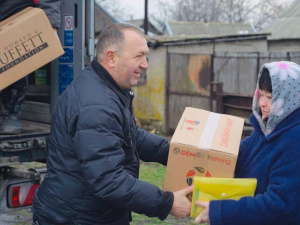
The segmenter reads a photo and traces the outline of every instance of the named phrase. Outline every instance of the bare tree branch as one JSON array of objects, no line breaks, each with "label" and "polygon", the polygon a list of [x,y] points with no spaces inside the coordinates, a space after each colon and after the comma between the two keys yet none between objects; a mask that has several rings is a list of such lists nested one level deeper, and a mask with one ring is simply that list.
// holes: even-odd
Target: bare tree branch
[{"label": "bare tree branch", "polygon": [[[171,4],[164,0],[151,0],[149,3],[149,10],[148,14],[151,21],[162,27],[165,20],[190,21],[217,22],[228,22],[232,23],[239,22],[237,23],[246,22],[250,23],[258,30],[264,28],[288,5],[280,0],[258,0],[255,4],[253,0],[173,0],[174,4]],[[120,7],[119,0],[95,0],[102,4],[108,11],[121,20],[130,20],[129,10],[125,7]]]},{"label": "bare tree branch", "polygon": [[230,23],[239,22],[249,22],[253,24],[256,29],[260,30],[272,21],[278,14],[281,11],[288,5],[283,3],[279,0],[261,0],[254,4],[252,0],[184,0],[175,0],[177,6],[171,15],[173,19],[180,21],[205,21],[209,22],[213,21],[218,22],[232,22]]}]

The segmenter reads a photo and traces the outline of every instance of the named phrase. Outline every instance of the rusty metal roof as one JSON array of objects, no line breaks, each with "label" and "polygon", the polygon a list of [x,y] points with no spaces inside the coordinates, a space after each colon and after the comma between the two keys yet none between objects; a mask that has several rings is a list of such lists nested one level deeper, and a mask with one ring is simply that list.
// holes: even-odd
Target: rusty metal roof
[{"label": "rusty metal roof", "polygon": [[200,43],[216,41],[221,41],[219,42],[226,41],[248,40],[251,39],[266,39],[269,34],[270,33],[254,33],[252,34],[248,34],[226,35],[188,35],[166,36],[147,36],[148,45],[151,46],[157,46],[179,44],[189,44]]}]

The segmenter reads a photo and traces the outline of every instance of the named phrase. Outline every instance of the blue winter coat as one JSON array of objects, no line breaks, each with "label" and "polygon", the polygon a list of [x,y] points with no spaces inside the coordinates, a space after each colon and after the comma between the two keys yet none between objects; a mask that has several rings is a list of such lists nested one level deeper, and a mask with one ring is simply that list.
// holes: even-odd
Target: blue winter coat
[{"label": "blue winter coat", "polygon": [[250,121],[255,129],[251,135],[242,141],[236,169],[236,178],[244,177],[249,178],[257,177],[258,184],[254,198],[246,197],[238,201],[229,200],[219,201],[212,201],[210,204],[210,225],[300,225],[300,140],[299,136],[300,132],[300,109],[297,109],[281,122],[269,135],[265,136],[262,131],[255,116],[251,114]]},{"label": "blue winter coat", "polygon": [[93,225],[102,224],[128,224],[131,219],[130,211],[132,211],[152,217],[157,217],[162,220],[166,218],[170,211],[173,203],[173,194],[169,192],[164,192],[155,186],[138,180],[139,166],[139,160],[158,162],[166,165],[167,161],[169,145],[166,139],[142,130],[136,125],[132,107],[133,94],[131,90],[123,91],[116,83],[108,73],[95,59],[90,66],[86,67],[78,78],[71,83],[60,99],[53,115],[49,144],[48,169],[47,175],[36,193],[33,206],[34,215],[37,219],[51,221],[56,223],[71,222],[75,224],[89,224]]}]

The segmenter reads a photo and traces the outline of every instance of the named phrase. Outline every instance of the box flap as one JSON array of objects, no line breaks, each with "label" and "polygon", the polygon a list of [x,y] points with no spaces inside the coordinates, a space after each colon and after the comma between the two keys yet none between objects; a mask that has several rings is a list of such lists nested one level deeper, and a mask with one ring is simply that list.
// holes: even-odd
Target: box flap
[{"label": "box flap", "polygon": [[8,23],[14,20],[18,17],[22,15],[32,9],[34,7],[28,7],[15,14],[0,22],[0,27],[7,23]]},{"label": "box flap", "polygon": [[42,13],[46,15],[44,11],[42,9],[30,7],[28,7],[23,10],[0,22],[0,31],[3,32],[3,31],[12,27],[25,20],[30,17],[35,16],[35,14],[40,13]]},{"label": "box flap", "polygon": [[204,110],[188,107],[187,106],[178,124],[174,134],[172,138],[171,143],[179,143],[192,146],[197,148],[214,150],[236,155],[238,155],[239,147],[244,123],[244,119],[230,115],[222,114],[215,113]]},{"label": "box flap", "polygon": [[194,108],[186,107],[174,133],[171,140],[171,143],[179,143],[188,145],[196,147],[198,144],[202,135],[206,122],[208,119],[210,112],[208,111],[198,109]]}]

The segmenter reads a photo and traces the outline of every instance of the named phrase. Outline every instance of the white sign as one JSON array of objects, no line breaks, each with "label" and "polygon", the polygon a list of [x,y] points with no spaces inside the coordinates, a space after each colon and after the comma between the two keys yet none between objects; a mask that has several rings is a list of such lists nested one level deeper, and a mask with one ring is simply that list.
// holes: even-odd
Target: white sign
[{"label": "white sign", "polygon": [[65,16],[65,30],[73,30],[73,16]]}]

